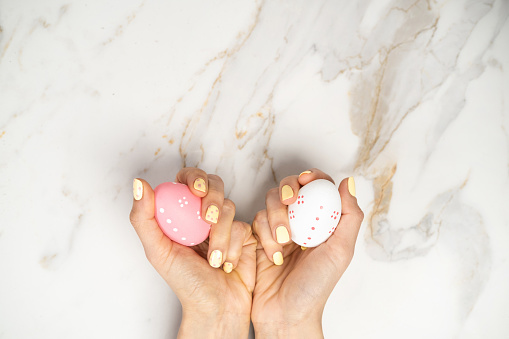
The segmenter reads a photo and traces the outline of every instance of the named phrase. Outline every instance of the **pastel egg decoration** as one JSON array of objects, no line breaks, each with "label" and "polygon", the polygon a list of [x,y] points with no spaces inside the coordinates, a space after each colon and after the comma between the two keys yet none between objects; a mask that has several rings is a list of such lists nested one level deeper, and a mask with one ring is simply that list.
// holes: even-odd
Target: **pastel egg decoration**
[{"label": "pastel egg decoration", "polygon": [[194,246],[204,241],[209,235],[211,226],[201,218],[201,198],[193,195],[187,185],[171,182],[167,182],[159,185],[154,189],[155,197],[155,217],[158,224],[166,236],[168,236],[171,240],[186,246]]},{"label": "pastel egg decoration", "polygon": [[341,199],[338,191],[336,187],[332,182],[323,179],[319,179],[309,183],[301,188],[298,193],[297,201],[288,206],[288,214],[292,238],[294,242],[301,246],[308,247],[315,247],[326,241],[334,232],[338,224],[341,214]]}]

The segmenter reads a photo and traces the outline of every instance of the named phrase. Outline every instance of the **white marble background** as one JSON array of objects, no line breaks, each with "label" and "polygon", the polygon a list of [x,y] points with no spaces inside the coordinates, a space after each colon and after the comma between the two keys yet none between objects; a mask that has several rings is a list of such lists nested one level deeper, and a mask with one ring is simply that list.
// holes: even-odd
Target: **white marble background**
[{"label": "white marble background", "polygon": [[128,221],[133,177],[141,176],[154,185],[171,180],[181,166],[197,166],[224,177],[228,196],[237,203],[238,218],[249,222],[263,205],[264,192],[284,177],[316,166],[328,172],[339,182],[345,176],[355,175],[359,202],[366,214],[353,263],[329,299],[323,321],[326,338],[509,338],[509,150],[509,2],[505,0],[399,1],[395,0],[349,1],[73,1],[1,0],[0,9],[0,338],[172,338],[177,332],[181,314],[178,300],[147,262],[141,246]]}]

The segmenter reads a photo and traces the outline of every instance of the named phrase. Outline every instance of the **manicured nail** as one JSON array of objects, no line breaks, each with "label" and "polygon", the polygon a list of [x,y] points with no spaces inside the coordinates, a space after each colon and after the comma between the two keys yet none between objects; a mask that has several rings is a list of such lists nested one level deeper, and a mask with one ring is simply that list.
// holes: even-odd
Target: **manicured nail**
[{"label": "manicured nail", "polygon": [[301,250],[304,251],[308,248],[307,247],[301,246]]},{"label": "manicured nail", "polygon": [[233,264],[229,262],[225,262],[223,265],[223,270],[227,273],[231,273],[233,268]]},{"label": "manicured nail", "polygon": [[139,200],[142,198],[143,194],[143,185],[141,181],[137,179],[134,179],[133,182],[133,193],[134,199],[138,201]]},{"label": "manicured nail", "polygon": [[294,195],[292,188],[288,185],[284,185],[282,188],[282,201],[284,201],[293,197]]},{"label": "manicured nail", "polygon": [[274,264],[279,266],[283,264],[283,258],[282,253],[278,251],[273,254],[273,258]]},{"label": "manicured nail", "polygon": [[355,197],[356,195],[356,191],[354,178],[353,177],[349,177],[348,182],[348,190],[351,195]]},{"label": "manicured nail", "polygon": [[276,236],[277,242],[281,244],[289,241],[289,235],[288,231],[285,226],[280,226],[276,228]]},{"label": "manicured nail", "polygon": [[313,173],[311,171],[307,170],[308,171],[303,171],[303,172],[299,174],[299,177],[305,174],[308,174]]},{"label": "manicured nail", "polygon": [[194,189],[195,189],[202,192],[206,192],[206,187],[204,179],[200,178],[197,178],[194,182]]},{"label": "manicured nail", "polygon": [[206,213],[206,220],[211,223],[217,223],[218,219],[219,212],[218,208],[214,205],[210,205],[207,210]]},{"label": "manicured nail", "polygon": [[214,250],[211,254],[210,257],[209,262],[212,267],[217,268],[221,266],[222,260],[222,252],[218,250]]}]

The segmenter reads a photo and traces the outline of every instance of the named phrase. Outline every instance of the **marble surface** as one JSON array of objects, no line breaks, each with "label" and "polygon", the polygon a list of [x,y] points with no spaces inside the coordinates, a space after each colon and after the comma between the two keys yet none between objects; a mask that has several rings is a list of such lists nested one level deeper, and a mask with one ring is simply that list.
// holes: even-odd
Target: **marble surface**
[{"label": "marble surface", "polygon": [[263,205],[264,192],[286,176],[315,166],[331,174],[336,181],[355,175],[359,202],[366,214],[352,264],[329,299],[323,321],[326,338],[509,338],[509,109],[509,2],[505,0],[397,1],[393,0],[351,1],[121,1],[2,0],[0,4],[0,338],[174,338],[182,315],[178,300],[145,259],[141,245],[129,223],[132,178],[140,175],[154,185],[172,179],[181,166],[196,166],[223,176],[228,196],[237,203],[238,219],[249,222]]}]

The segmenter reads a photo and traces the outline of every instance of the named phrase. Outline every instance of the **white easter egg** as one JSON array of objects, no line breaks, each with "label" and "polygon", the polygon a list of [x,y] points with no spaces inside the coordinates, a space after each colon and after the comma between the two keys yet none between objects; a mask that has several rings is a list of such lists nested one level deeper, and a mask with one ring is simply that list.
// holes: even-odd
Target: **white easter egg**
[{"label": "white easter egg", "polygon": [[288,206],[288,214],[292,238],[293,241],[299,245],[306,247],[315,247],[326,241],[334,232],[338,224],[341,214],[341,199],[338,191],[334,184],[327,180],[319,179],[309,183],[301,188],[298,193],[297,201]]}]

